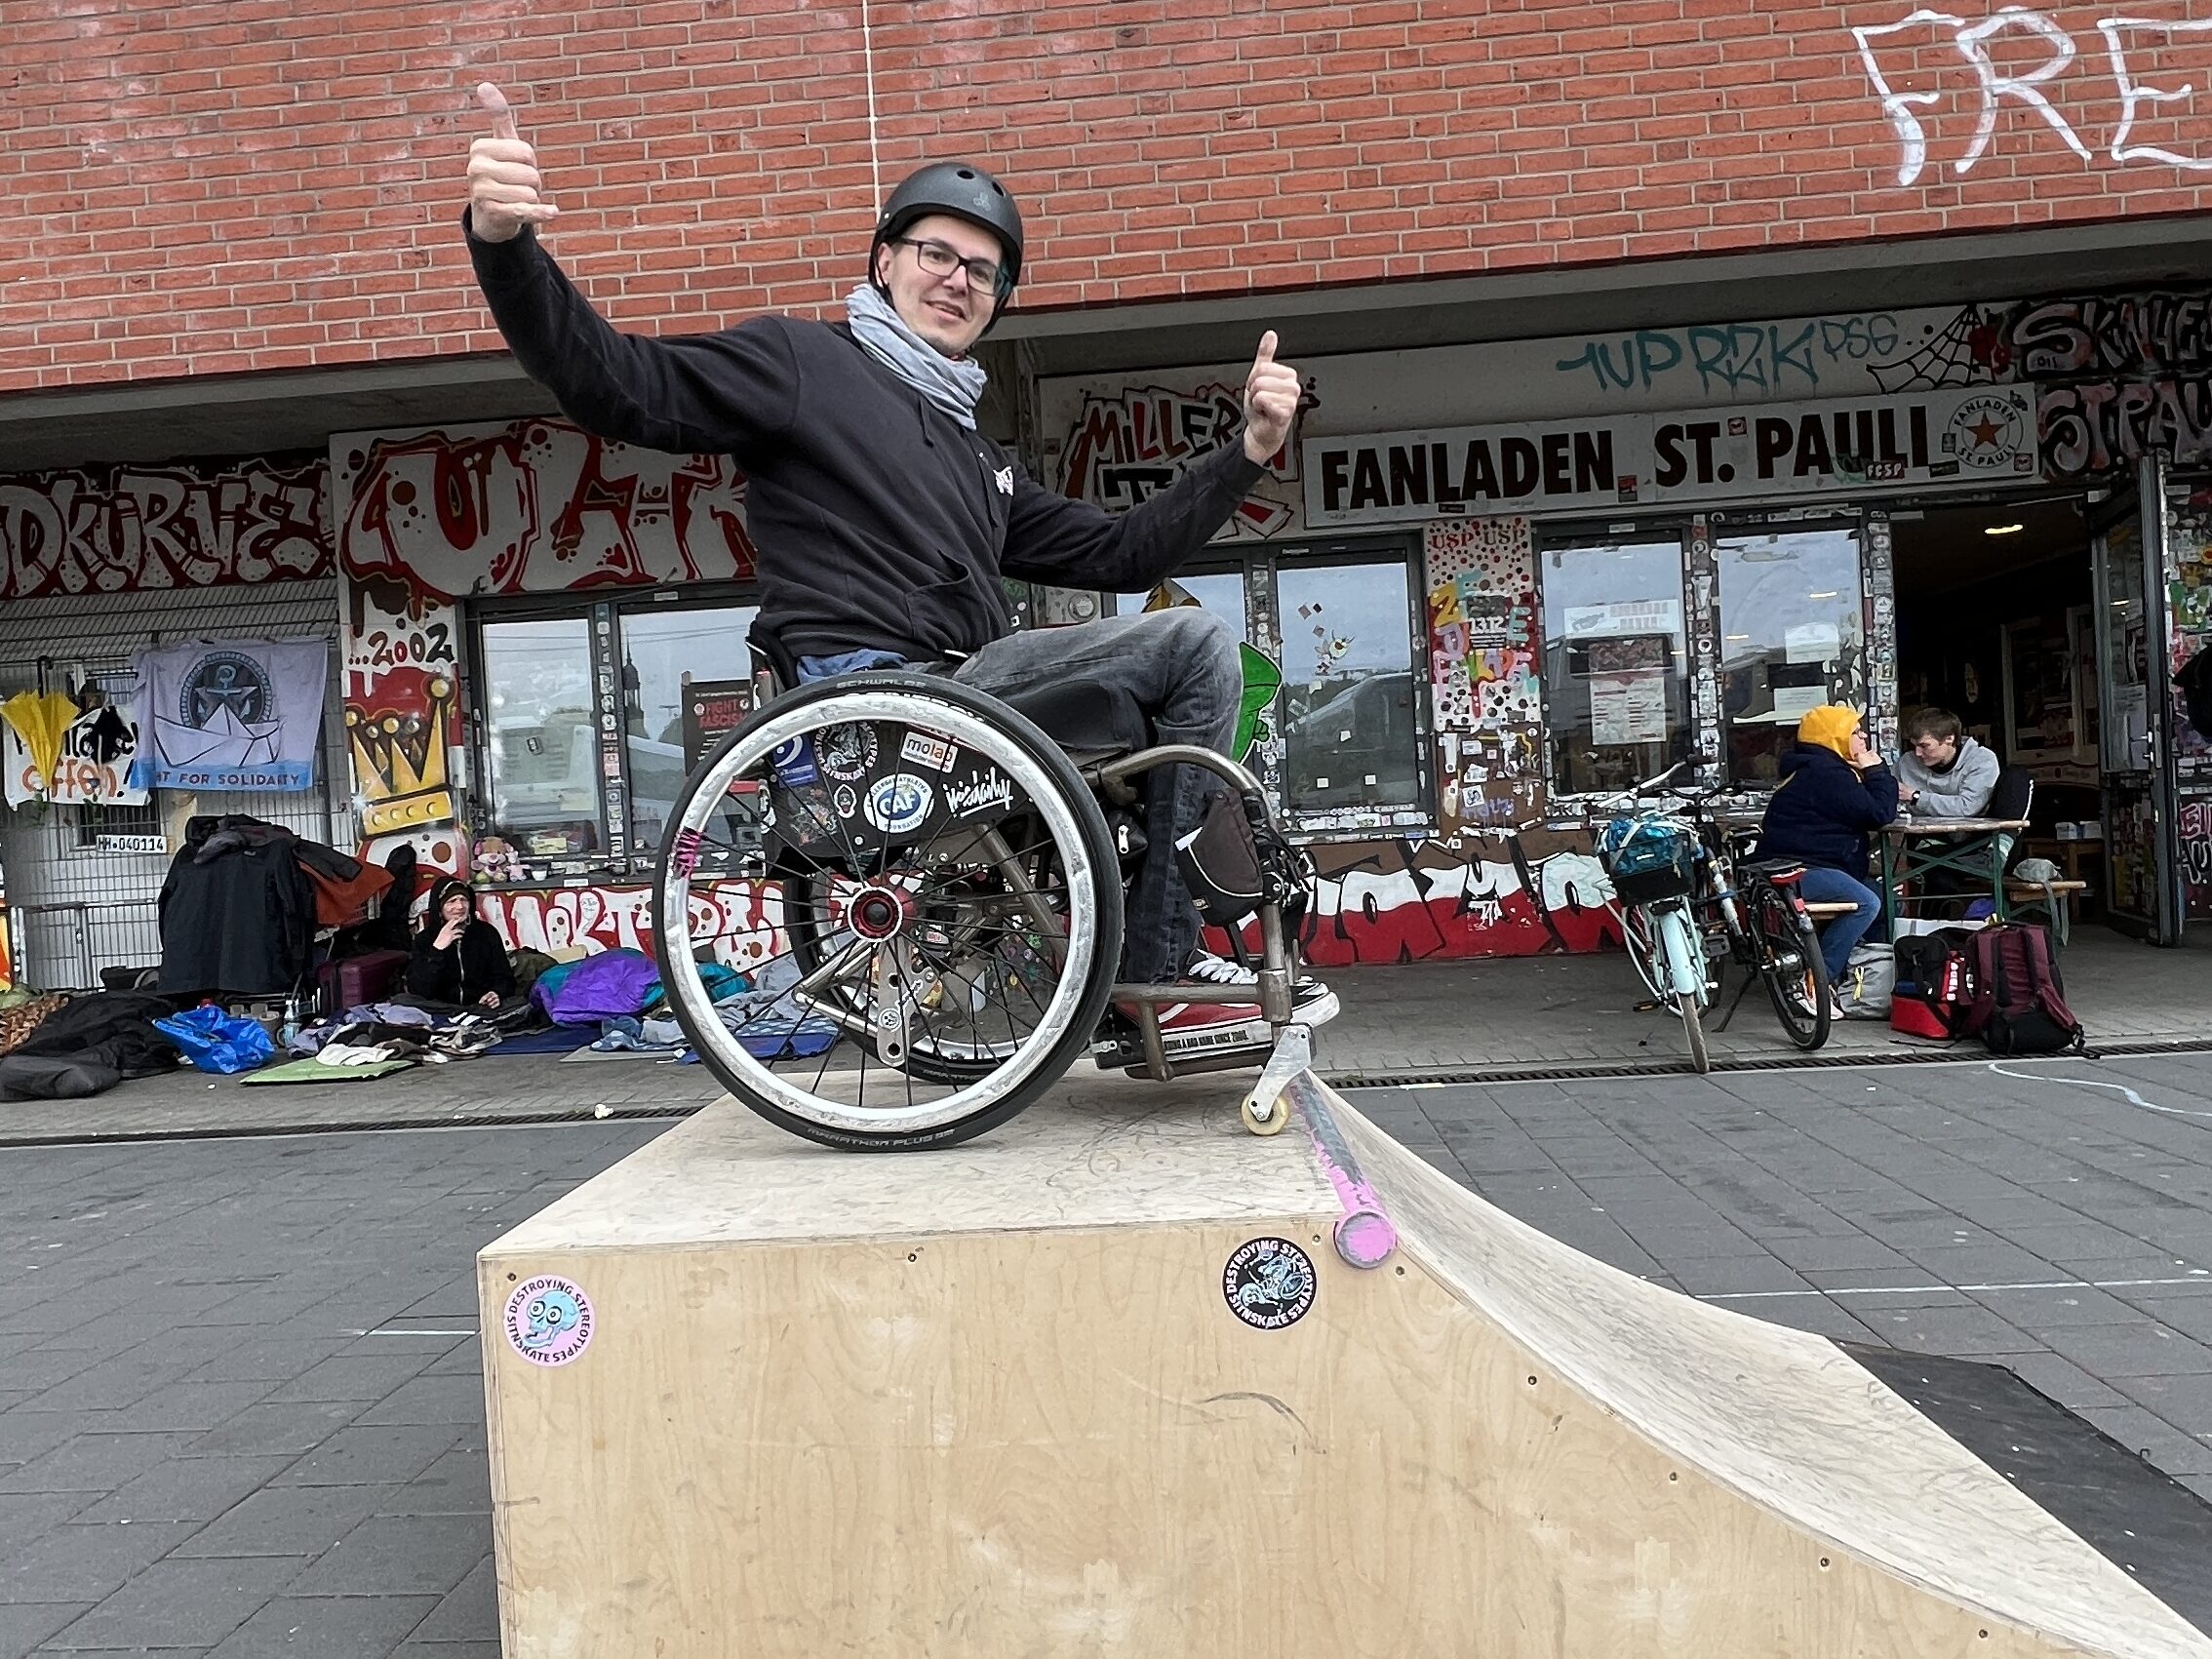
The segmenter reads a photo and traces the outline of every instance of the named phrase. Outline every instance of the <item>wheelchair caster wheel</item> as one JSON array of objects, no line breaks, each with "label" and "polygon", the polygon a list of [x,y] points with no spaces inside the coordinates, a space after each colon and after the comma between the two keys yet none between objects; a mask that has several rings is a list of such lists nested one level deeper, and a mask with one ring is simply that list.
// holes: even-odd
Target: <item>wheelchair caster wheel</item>
[{"label": "wheelchair caster wheel", "polygon": [[1281,1132],[1288,1124],[1291,1115],[1287,1100],[1282,1095],[1276,1096],[1268,1110],[1263,1112],[1254,1097],[1246,1095],[1241,1103],[1241,1113],[1244,1126],[1251,1133],[1262,1136],[1271,1136]]}]

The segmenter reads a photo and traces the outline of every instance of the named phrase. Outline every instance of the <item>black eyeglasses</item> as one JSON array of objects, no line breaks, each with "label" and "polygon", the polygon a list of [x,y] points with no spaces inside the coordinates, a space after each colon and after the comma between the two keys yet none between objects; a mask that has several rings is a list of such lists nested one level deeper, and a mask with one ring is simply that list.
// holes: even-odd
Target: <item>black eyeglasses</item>
[{"label": "black eyeglasses", "polygon": [[955,269],[965,266],[970,285],[1000,299],[1010,283],[1003,267],[985,258],[965,258],[951,246],[935,240],[900,237],[895,239],[899,245],[914,248],[919,264],[926,273],[941,278],[950,276]]}]

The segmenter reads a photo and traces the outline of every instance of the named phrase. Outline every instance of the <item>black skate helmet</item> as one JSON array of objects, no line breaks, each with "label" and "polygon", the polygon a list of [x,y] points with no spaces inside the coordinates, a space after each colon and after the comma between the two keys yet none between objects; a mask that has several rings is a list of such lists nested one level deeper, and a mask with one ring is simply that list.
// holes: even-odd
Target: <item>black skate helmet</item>
[{"label": "black skate helmet", "polygon": [[928,164],[909,176],[893,190],[877,221],[869,253],[868,281],[876,287],[876,253],[920,218],[943,213],[966,220],[996,235],[1004,251],[993,320],[1010,296],[1019,277],[1025,246],[1021,218],[1012,197],[993,175],[967,162],[947,162]]}]

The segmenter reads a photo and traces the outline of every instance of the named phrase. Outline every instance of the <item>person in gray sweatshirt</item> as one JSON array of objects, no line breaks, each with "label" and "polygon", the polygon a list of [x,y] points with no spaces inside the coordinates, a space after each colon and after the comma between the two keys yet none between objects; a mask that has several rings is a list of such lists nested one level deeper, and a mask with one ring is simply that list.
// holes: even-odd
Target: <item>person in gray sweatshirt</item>
[{"label": "person in gray sweatshirt", "polygon": [[1977,817],[1986,810],[2001,770],[1996,755],[1965,733],[1959,717],[1946,710],[1928,707],[1908,718],[1901,734],[1907,747],[1898,764],[1900,798],[1916,817],[1926,819],[1963,819]]}]

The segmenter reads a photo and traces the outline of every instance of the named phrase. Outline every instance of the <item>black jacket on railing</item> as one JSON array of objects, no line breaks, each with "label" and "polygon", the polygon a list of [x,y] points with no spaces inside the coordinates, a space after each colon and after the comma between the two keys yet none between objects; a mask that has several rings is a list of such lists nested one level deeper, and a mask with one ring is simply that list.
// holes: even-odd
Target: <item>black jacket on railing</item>
[{"label": "black jacket on railing", "polygon": [[245,816],[197,817],[187,823],[185,843],[174,859],[157,903],[163,951],[157,988],[168,995],[289,995],[308,977],[316,920],[315,889],[299,865],[294,833]]}]

